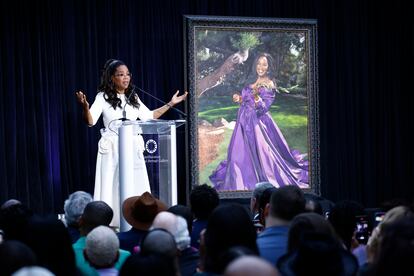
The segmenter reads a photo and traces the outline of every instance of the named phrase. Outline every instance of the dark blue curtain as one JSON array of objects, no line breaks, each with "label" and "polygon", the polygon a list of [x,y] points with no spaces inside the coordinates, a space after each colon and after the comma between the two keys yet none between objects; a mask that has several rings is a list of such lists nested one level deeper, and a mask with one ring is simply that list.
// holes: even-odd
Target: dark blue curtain
[{"label": "dark blue curtain", "polygon": [[[376,1],[310,1],[306,0],[276,1],[241,1],[231,0],[209,1],[177,0],[129,1],[125,0],[63,1],[46,0],[32,1],[16,1],[0,3],[0,93],[0,202],[10,198],[19,198],[37,212],[62,212],[64,198],[76,190],[93,191],[94,174],[99,127],[89,128],[81,121],[81,111],[75,99],[74,92],[80,90],[86,93],[90,102],[94,99],[101,69],[106,59],[115,58],[125,61],[134,75],[133,82],[166,102],[176,89],[183,89],[184,78],[183,27],[183,14],[264,17],[313,18],[318,19],[321,176],[321,194],[331,200],[354,199],[368,206],[376,206],[386,198],[401,197],[411,199],[414,189],[412,183],[414,167],[410,132],[413,128],[412,93],[414,50],[413,44],[414,26],[411,19],[412,5],[409,1],[394,1],[382,4]],[[184,204],[188,191],[186,185],[184,131],[179,133],[179,201]],[[143,96],[143,100],[151,109],[161,105],[150,97]],[[163,119],[174,119],[179,116],[170,111]]]}]

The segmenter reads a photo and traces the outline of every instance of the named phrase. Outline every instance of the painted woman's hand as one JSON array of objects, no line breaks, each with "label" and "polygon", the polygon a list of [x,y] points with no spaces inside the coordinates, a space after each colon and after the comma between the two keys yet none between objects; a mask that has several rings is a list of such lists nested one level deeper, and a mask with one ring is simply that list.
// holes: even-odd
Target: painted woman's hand
[{"label": "painted woman's hand", "polygon": [[233,94],[233,95],[232,99],[233,97],[233,102],[240,103],[242,102],[242,98],[240,94]]}]

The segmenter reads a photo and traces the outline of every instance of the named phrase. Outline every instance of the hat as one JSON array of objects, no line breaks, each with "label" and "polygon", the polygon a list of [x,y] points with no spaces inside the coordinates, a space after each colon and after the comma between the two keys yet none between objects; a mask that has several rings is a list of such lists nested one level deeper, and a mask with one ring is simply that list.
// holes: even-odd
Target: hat
[{"label": "hat", "polygon": [[122,209],[123,215],[126,221],[132,226],[137,229],[144,230],[148,230],[152,223],[155,217],[159,212],[167,210],[167,206],[161,201],[152,196],[149,192],[145,192],[140,196],[136,196],[128,198],[124,201]]},{"label": "hat", "polygon": [[284,255],[278,260],[277,267],[280,273],[285,276],[296,275],[338,275],[345,276],[356,275],[358,268],[358,263],[356,259],[352,254],[341,247],[338,244],[332,237],[326,234],[316,233],[305,233],[301,242],[297,250]]}]

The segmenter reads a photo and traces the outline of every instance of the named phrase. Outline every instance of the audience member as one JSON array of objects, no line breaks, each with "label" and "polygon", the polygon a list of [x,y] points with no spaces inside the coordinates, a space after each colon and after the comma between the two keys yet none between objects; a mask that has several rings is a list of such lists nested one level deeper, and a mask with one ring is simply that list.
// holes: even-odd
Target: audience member
[{"label": "audience member", "polygon": [[265,212],[264,214],[267,205],[269,204],[271,196],[273,193],[273,192],[277,190],[277,188],[273,187],[269,187],[271,188],[266,188],[259,199],[259,215],[258,213],[259,221],[258,225],[256,225],[257,232],[260,233],[266,227],[265,214]]},{"label": "audience member", "polygon": [[335,275],[346,276],[355,276],[358,270],[358,264],[356,258],[348,251],[343,248],[332,236],[325,234],[308,232],[303,235],[297,249],[280,257],[277,263],[277,267],[281,275],[290,275],[301,276],[316,275],[331,276]]},{"label": "audience member", "polygon": [[2,204],[0,208],[1,210],[9,208],[10,206],[22,204],[19,200],[15,199],[10,199],[8,200]]},{"label": "audience member", "polygon": [[226,267],[232,262],[237,259],[244,256],[258,256],[258,255],[257,251],[253,251],[253,250],[245,246],[232,246],[223,253],[221,259],[220,257],[221,266]]},{"label": "audience member", "polygon": [[223,262],[223,257],[232,246],[244,246],[251,250],[258,255],[258,251],[256,243],[256,232],[248,212],[244,207],[239,204],[225,204],[215,209],[208,220],[208,223],[202,239],[202,245],[200,248],[201,261],[199,269],[204,272],[211,273],[222,274],[228,264]]},{"label": "audience member", "polygon": [[120,241],[120,248],[128,251],[133,254],[133,248],[141,243],[142,238],[143,238],[152,224],[155,217],[158,213],[167,209],[167,206],[161,201],[157,199],[149,192],[145,192],[140,196],[136,196],[128,198],[124,201],[122,209],[123,215],[125,219],[132,227],[130,230],[123,232],[118,233],[118,237]]},{"label": "audience member", "polygon": [[243,256],[236,259],[230,263],[227,267],[225,271],[224,276],[279,276],[278,272],[275,267],[266,261],[261,258],[257,256]]},{"label": "audience member", "polygon": [[172,213],[176,215],[178,215],[182,217],[186,220],[189,233],[192,233],[193,215],[190,207],[182,205],[175,205],[170,207],[169,207],[167,211]]},{"label": "audience member", "polygon": [[37,261],[36,262],[36,257],[32,249],[25,244],[20,241],[12,240],[7,240],[0,244],[0,266],[2,275],[10,275],[14,272],[23,267],[36,265]]},{"label": "audience member", "polygon": [[378,224],[376,228],[374,228],[370,237],[367,244],[367,262],[371,264],[374,260],[378,258],[379,252],[379,245],[381,241],[382,237],[382,229],[388,225],[390,225],[400,220],[414,220],[414,214],[412,210],[408,207],[404,206],[397,206],[388,211],[384,216],[382,221]]},{"label": "audience member", "polygon": [[161,255],[155,254],[147,255],[137,254],[133,254],[126,260],[120,271],[119,276],[137,276],[135,275],[144,276],[177,276],[175,264],[170,258]]},{"label": "audience member", "polygon": [[219,196],[216,190],[206,184],[202,184],[193,188],[190,194],[190,201],[191,209],[193,213],[194,217],[193,226],[191,234],[191,246],[192,246],[198,249],[200,245],[200,232],[206,228],[208,218],[212,212],[219,204]]},{"label": "audience member", "polygon": [[337,236],[335,231],[331,225],[322,215],[315,213],[301,213],[294,217],[290,224],[288,234],[287,252],[292,252],[298,249],[303,236],[307,233],[316,233],[325,234],[333,238],[333,240],[337,241],[339,247],[342,244],[340,240]]},{"label": "audience member", "polygon": [[118,238],[112,229],[106,226],[99,226],[95,228],[87,235],[85,244],[84,253],[85,259],[89,262],[91,266],[95,268],[99,275],[111,276],[111,275],[115,276],[118,275],[118,270],[113,267],[117,261],[119,257],[119,242]]},{"label": "audience member", "polygon": [[3,240],[19,240],[24,241],[28,224],[29,219],[32,217],[33,213],[26,205],[15,199],[11,199],[2,204],[0,208],[0,228],[3,232]]},{"label": "audience member", "polygon": [[[14,276],[56,276],[51,271],[43,267],[37,266],[28,266],[20,269],[11,275]],[[68,275],[70,274],[66,274],[64,275]]]},{"label": "audience member", "polygon": [[140,249],[140,254],[145,255],[158,254],[173,259],[177,257],[177,247],[173,235],[166,230],[161,228],[157,228],[149,231],[142,241]]},{"label": "audience member", "polygon": [[275,186],[269,182],[258,182],[260,183],[256,183],[255,188],[252,194],[250,201],[250,209],[253,219],[253,223],[255,224],[260,223],[259,216],[260,203],[260,199],[263,193],[267,188],[271,188]]},{"label": "audience member", "polygon": [[76,242],[80,235],[79,228],[79,220],[87,204],[94,200],[90,194],[83,191],[77,191],[69,195],[68,199],[65,200],[64,205],[65,224],[66,224],[68,231],[71,237],[72,243]]},{"label": "audience member", "polygon": [[297,215],[305,211],[305,200],[304,195],[301,189],[293,184],[288,186],[284,186],[279,188],[272,193],[269,204],[267,204],[264,210],[265,224],[265,229],[258,235],[257,244],[261,257],[275,265],[280,256],[281,256],[287,252],[287,245],[289,225],[290,221]]},{"label": "audience member", "polygon": [[159,228],[164,229],[173,235],[177,246],[179,266],[182,276],[189,275],[193,275],[196,271],[198,263],[199,257],[198,250],[190,246],[190,238],[187,226],[186,220],[180,216],[178,216],[169,212],[160,212],[155,218],[151,228]]},{"label": "audience member", "polygon": [[411,216],[402,218],[390,223],[384,224],[381,228],[381,238],[378,247],[378,251],[373,261],[371,269],[366,275],[386,276],[391,275],[407,276],[412,274],[412,262],[414,258],[414,220]]},{"label": "audience member", "polygon": [[316,213],[322,215],[324,214],[322,208],[322,207],[319,201],[313,197],[310,197],[305,194],[306,203],[305,205],[305,209],[307,212],[311,212]]},{"label": "audience member", "polygon": [[[151,275],[180,275],[179,270],[177,256],[177,246],[174,237],[167,230],[158,228],[149,231],[142,240],[139,254],[131,256],[131,261],[129,261],[125,270],[121,271],[121,275],[131,275],[131,267],[137,268],[142,274],[135,272],[135,275],[147,275],[152,272],[149,268],[143,267],[139,268],[133,264],[137,262],[142,263],[148,260],[150,268],[154,268]],[[164,268],[156,267],[157,266],[164,266],[169,269],[165,272]]]},{"label": "audience member", "polygon": [[330,212],[331,208],[335,205],[332,201],[310,192],[306,192],[308,193],[304,193],[304,194],[306,201],[306,205],[305,207],[307,212],[314,212],[324,216],[326,216],[327,212]]},{"label": "audience member", "polygon": [[364,215],[364,209],[362,205],[354,201],[347,200],[343,200],[336,203],[332,208],[329,214],[328,219],[335,230],[337,234],[346,248],[351,251],[359,245],[355,238],[355,232],[357,228],[357,216]]},{"label": "audience member", "polygon": [[[86,236],[95,228],[99,226],[109,226],[110,223],[113,217],[113,210],[109,205],[102,201],[93,201],[87,204],[81,217],[79,220],[80,237],[73,245],[73,249],[75,253],[76,260],[76,264],[78,268],[82,275],[98,275],[96,269],[91,266],[86,260],[83,253],[84,249],[86,245]],[[119,258],[115,265],[115,269],[119,270],[124,262],[131,254],[127,251],[119,249]]]},{"label": "audience member", "polygon": [[68,232],[63,222],[54,215],[44,217],[36,216],[30,218],[25,237],[26,243],[33,251],[35,253],[37,260],[37,264],[46,268],[56,275],[76,275],[77,271],[75,262],[75,258],[70,237]]}]

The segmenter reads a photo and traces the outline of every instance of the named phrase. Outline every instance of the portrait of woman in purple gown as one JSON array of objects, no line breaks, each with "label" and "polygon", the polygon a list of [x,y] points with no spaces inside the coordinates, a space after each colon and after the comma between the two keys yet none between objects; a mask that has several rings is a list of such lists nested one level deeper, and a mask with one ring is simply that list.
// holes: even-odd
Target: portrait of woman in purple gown
[{"label": "portrait of woman in purple gown", "polygon": [[252,69],[253,78],[240,92],[233,95],[233,102],[240,105],[237,116],[236,124],[227,150],[227,159],[220,162],[209,178],[215,188],[220,191],[253,190],[256,183],[267,181],[278,187],[289,185],[296,185],[302,188],[309,188],[309,174],[307,156],[296,150],[291,150],[279,128],[269,112],[271,106],[277,98],[277,85],[274,78],[275,70],[272,57],[265,52],[257,56]]}]

